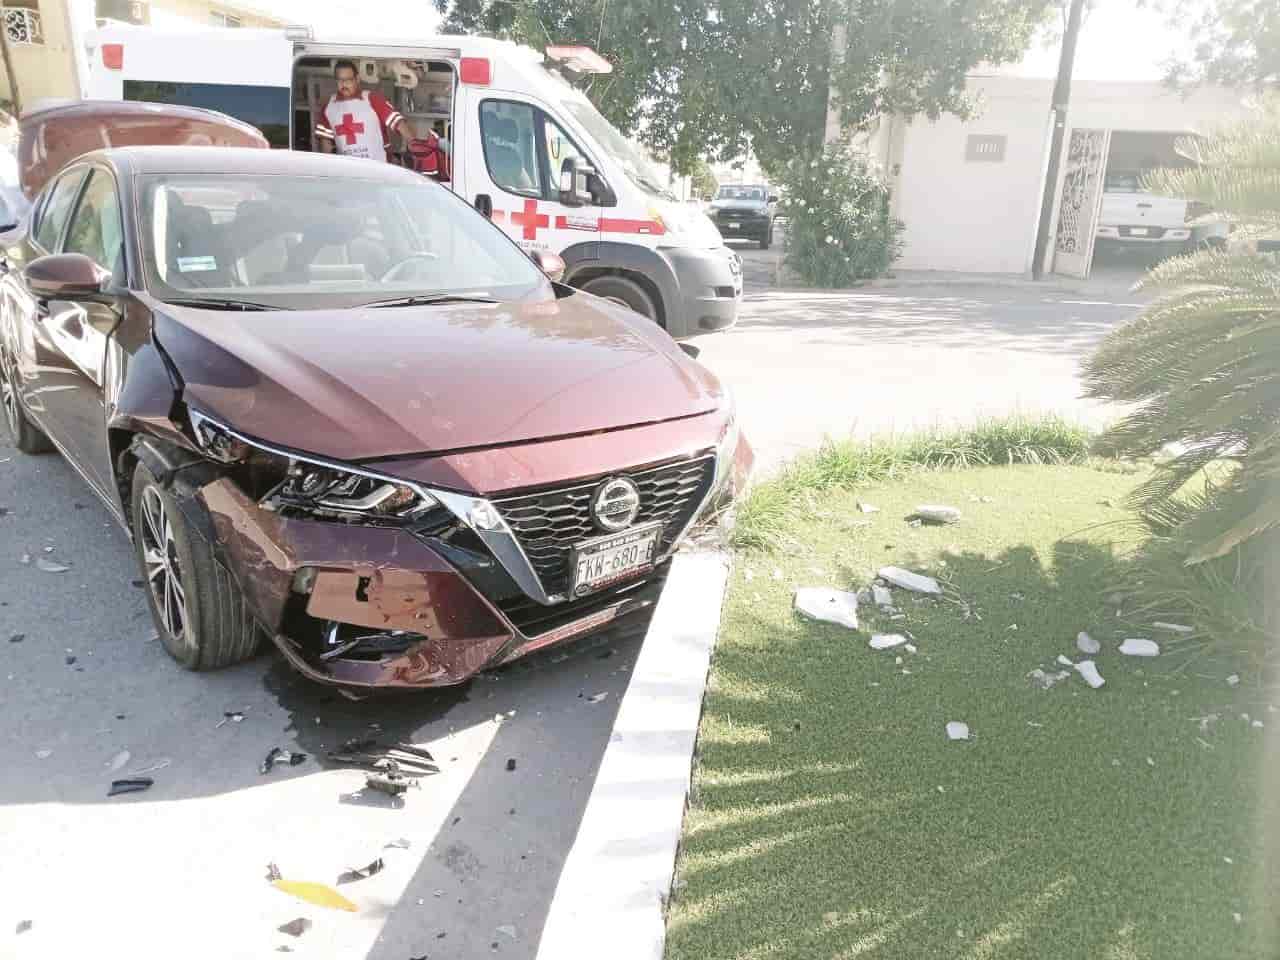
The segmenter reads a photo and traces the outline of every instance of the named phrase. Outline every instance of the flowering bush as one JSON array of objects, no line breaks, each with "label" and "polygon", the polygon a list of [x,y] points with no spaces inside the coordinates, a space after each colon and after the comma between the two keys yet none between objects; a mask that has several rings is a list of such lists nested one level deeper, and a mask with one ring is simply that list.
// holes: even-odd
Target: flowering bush
[{"label": "flowering bush", "polygon": [[821,157],[797,158],[789,162],[782,180],[786,192],[779,209],[788,219],[784,263],[807,284],[825,287],[842,287],[883,274],[900,253],[903,224],[889,215],[889,188],[871,169],[865,157],[828,146]]}]

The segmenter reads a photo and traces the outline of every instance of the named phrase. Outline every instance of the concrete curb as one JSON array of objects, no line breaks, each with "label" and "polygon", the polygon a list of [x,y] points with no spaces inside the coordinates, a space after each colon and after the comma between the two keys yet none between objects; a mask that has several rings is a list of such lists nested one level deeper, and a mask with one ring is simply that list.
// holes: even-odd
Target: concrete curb
[{"label": "concrete curb", "polygon": [[677,554],[615,721],[615,725],[573,845],[562,870],[539,945],[537,960],[597,959],[603,950],[614,960],[662,960],[665,935],[665,906],[670,891],[711,655],[718,632],[728,570],[726,555],[718,552],[687,552]]}]

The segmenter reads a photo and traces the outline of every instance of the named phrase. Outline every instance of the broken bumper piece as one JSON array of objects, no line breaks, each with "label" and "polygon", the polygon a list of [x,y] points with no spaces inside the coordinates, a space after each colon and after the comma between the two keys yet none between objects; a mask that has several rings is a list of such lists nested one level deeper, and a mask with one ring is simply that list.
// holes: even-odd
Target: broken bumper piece
[{"label": "broken bumper piece", "polygon": [[465,530],[444,521],[437,529],[349,525],[286,517],[262,509],[227,478],[203,486],[198,495],[209,516],[218,554],[239,583],[253,611],[292,666],[315,681],[354,687],[429,687],[459,684],[484,669],[600,629],[617,619],[655,604],[666,570],[662,565],[643,578],[580,600],[549,607],[531,603],[499,565]]}]

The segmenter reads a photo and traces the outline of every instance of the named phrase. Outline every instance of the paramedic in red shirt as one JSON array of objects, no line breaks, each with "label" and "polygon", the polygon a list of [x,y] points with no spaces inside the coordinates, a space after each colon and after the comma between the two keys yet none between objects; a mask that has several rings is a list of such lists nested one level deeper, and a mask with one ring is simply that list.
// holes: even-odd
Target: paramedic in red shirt
[{"label": "paramedic in red shirt", "polygon": [[388,149],[392,134],[401,139],[404,118],[379,92],[362,90],[354,62],[340,59],[333,68],[338,90],[327,102],[315,131],[324,152],[336,151],[341,155],[388,161]]}]

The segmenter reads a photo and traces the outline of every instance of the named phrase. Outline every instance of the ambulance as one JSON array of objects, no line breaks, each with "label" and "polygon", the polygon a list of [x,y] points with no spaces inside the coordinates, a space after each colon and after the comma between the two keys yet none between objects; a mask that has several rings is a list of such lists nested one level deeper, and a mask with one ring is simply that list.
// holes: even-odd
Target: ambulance
[{"label": "ambulance", "polygon": [[[437,136],[448,151],[436,178],[486,215],[531,255],[546,251],[564,258],[566,283],[646,315],[677,339],[732,326],[742,294],[742,263],[703,212],[674,198],[645,152],[608,123],[581,88],[611,67],[588,47],[548,47],[545,52],[485,37],[443,36],[406,44],[317,40],[307,30],[193,29],[172,31],[109,22],[84,37],[88,60],[85,98],[178,104],[220,111],[260,129],[274,148],[316,151],[329,131],[322,115],[336,88],[334,65],[340,59],[354,62],[365,90],[380,92],[404,119],[403,133],[410,138]],[[352,129],[335,123],[333,137]]]}]

